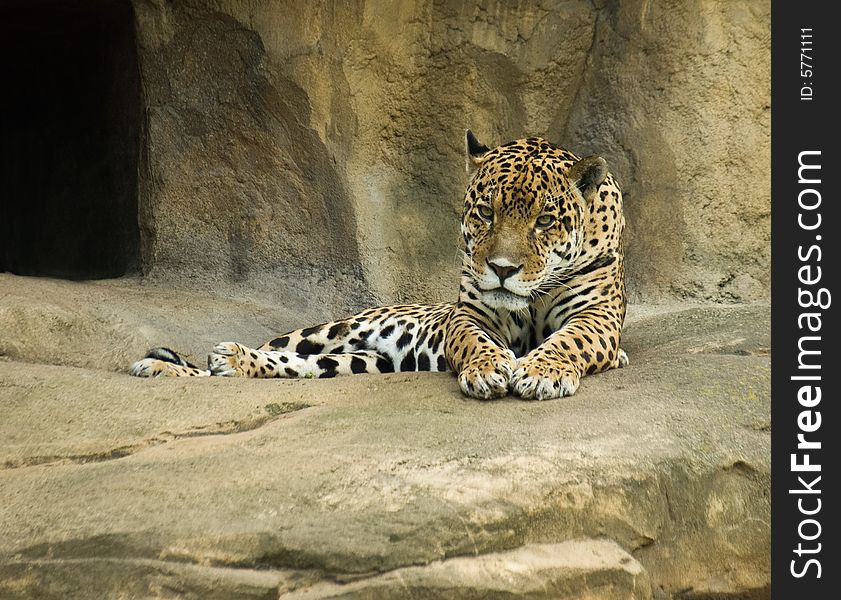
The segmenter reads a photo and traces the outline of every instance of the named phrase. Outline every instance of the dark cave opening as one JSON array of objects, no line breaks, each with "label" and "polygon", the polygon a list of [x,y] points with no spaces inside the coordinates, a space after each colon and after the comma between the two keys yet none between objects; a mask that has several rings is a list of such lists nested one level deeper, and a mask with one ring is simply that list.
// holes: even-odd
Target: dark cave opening
[{"label": "dark cave opening", "polygon": [[100,0],[19,0],[0,4],[0,66],[4,79],[0,100],[0,272],[79,279],[116,277],[139,270],[138,165],[142,127],[142,97],[132,9],[130,1]]}]

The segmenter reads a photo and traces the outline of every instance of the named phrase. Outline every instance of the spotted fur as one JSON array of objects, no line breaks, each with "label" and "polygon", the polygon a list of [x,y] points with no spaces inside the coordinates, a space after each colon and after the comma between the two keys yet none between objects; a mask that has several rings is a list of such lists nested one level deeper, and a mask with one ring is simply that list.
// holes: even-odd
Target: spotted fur
[{"label": "spotted fur", "polygon": [[626,307],[622,239],[624,224],[621,193],[603,158],[592,156],[583,159],[540,138],[521,139],[491,149],[481,144],[469,130],[466,135],[468,168],[473,173],[465,194],[461,229],[464,242],[464,255],[458,302],[433,305],[404,305],[369,309],[351,317],[280,335],[255,350],[231,341],[217,345],[208,358],[208,369],[198,369],[169,349],[157,348],[132,366],[131,373],[138,376],[236,376],[265,378],[332,377],[338,375],[416,371],[454,371],[465,395],[486,400],[512,392],[522,398],[545,399],[571,395],[577,390],[582,376],[627,365],[627,357],[619,345]]}]

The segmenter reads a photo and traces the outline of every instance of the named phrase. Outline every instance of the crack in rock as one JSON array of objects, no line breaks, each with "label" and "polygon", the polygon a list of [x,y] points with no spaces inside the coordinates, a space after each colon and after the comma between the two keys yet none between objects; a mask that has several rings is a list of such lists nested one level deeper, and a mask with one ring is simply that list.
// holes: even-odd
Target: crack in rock
[{"label": "crack in rock", "polygon": [[[171,587],[181,594],[192,592],[200,595],[212,589],[225,597],[308,598],[371,597],[435,597],[469,590],[480,597],[518,594],[526,590],[530,597],[555,597],[571,588],[584,587],[591,591],[620,589],[626,594],[621,597],[636,600],[649,600],[651,585],[648,573],[636,560],[611,539],[578,538],[556,543],[526,544],[510,550],[475,556],[450,558],[416,566],[404,566],[347,582],[330,581],[317,571],[296,569],[259,569],[226,565],[210,565],[139,557],[31,558],[15,557],[0,565],[0,581],[18,579],[22,585],[30,584],[32,593],[45,584],[68,585],[96,585],[99,593],[104,591],[102,586],[124,586],[127,580],[137,587],[136,593],[148,593],[150,587]],[[80,569],[89,573],[118,572],[122,576],[112,581],[68,579],[67,571],[79,573]]]},{"label": "crack in rock", "polygon": [[276,420],[286,414],[309,408],[309,404],[297,402],[269,403],[262,407],[268,415],[241,420],[230,420],[209,425],[197,426],[178,432],[165,431],[142,441],[96,452],[76,454],[37,455],[20,459],[6,459],[0,466],[0,471],[45,465],[52,466],[71,464],[83,464],[103,462],[127,457],[149,448],[183,439],[211,436],[231,435],[256,430]]}]

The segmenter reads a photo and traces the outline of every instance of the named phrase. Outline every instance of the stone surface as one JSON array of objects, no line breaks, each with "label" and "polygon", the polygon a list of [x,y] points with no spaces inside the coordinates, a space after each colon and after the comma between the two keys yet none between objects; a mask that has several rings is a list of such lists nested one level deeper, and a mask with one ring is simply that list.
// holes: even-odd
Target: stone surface
[{"label": "stone surface", "polygon": [[[604,154],[627,194],[629,292],[636,301],[703,300],[740,301],[768,299],[770,254],[770,4],[767,0],[728,2],[671,0],[510,2],[487,0],[477,3],[422,0],[337,2],[272,0],[134,0],[146,116],[140,204],[142,266],[149,278],[211,289],[245,287],[285,304],[306,295],[335,311],[381,302],[446,300],[453,297],[458,274],[458,218],[464,185],[463,132],[470,126],[489,144],[527,135],[543,135],[578,152]],[[341,293],[324,294],[324,281]]]},{"label": "stone surface", "polygon": [[285,331],[338,317],[340,313],[328,312],[323,305],[307,302],[305,298],[282,306],[265,304],[242,297],[214,297],[181,289],[157,288],[139,284],[129,279],[83,283],[0,274],[0,355],[16,360],[125,372],[127,367],[154,346],[168,345],[198,364],[204,364],[209,350],[222,339],[234,339],[261,344],[280,331]]},{"label": "stone surface", "polygon": [[291,599],[374,598],[388,599],[453,597],[458,598],[554,598],[560,600],[634,600],[651,598],[651,586],[647,576],[640,564],[613,542],[602,540],[574,540],[558,544],[529,544],[512,551],[494,553],[468,558],[451,558],[417,567],[406,567],[355,583],[344,584],[324,583],[293,592],[285,596]]},{"label": "stone surface", "polygon": [[[60,344],[37,365],[43,342],[26,346],[26,332],[15,334],[28,355],[0,362],[0,597],[84,597],[84,590],[109,590],[122,597],[371,597],[396,596],[408,585],[417,596],[508,597],[514,589],[534,597],[677,598],[691,588],[693,597],[768,597],[770,562],[770,404],[769,315],[767,306],[633,307],[623,343],[633,362],[628,368],[586,378],[575,397],[541,404],[508,398],[488,403],[466,400],[449,374],[398,374],[322,380],[139,380],[120,373],[61,365],[73,364],[72,346]],[[31,335],[57,341],[71,332],[92,332],[82,346],[87,354],[98,337],[104,346],[115,344],[103,319],[120,332],[138,317],[139,303],[157,306],[155,325],[161,332],[194,331],[213,328],[237,304],[198,296],[173,306],[171,291],[132,287],[126,281],[82,284],[4,277],[0,289],[14,286],[47,321],[59,297],[69,301],[62,309],[72,330],[32,330]],[[2,310],[20,300],[8,293],[0,301]]]},{"label": "stone surface", "polygon": [[627,243],[629,286],[633,298],[709,298],[726,301],[758,298],[769,293],[770,278],[770,1],[717,2],[713,0],[608,1],[598,16],[590,59],[563,137],[577,141],[586,152],[602,152],[624,186],[628,236]]}]

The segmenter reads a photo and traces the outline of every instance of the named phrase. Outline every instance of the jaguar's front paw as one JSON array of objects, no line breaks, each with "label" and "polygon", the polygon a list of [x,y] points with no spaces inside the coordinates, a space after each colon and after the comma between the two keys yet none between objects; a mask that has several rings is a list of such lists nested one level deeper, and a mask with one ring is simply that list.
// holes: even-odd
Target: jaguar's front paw
[{"label": "jaguar's front paw", "polygon": [[580,376],[571,366],[553,364],[540,355],[536,357],[525,359],[512,375],[510,382],[510,386],[513,393],[525,399],[548,400],[573,395],[579,387],[580,381]]},{"label": "jaguar's front paw", "polygon": [[459,374],[458,379],[460,387],[464,394],[474,398],[487,399],[502,397],[507,394],[510,379],[516,367],[516,360],[513,353],[509,350],[501,350],[492,354],[481,356],[469,363]]},{"label": "jaguar's front paw", "polygon": [[250,372],[254,367],[254,360],[250,358],[250,353],[255,352],[248,348],[237,343],[231,342],[225,342],[216,345],[208,357],[208,368],[213,376],[235,377],[246,377],[251,376]]}]

